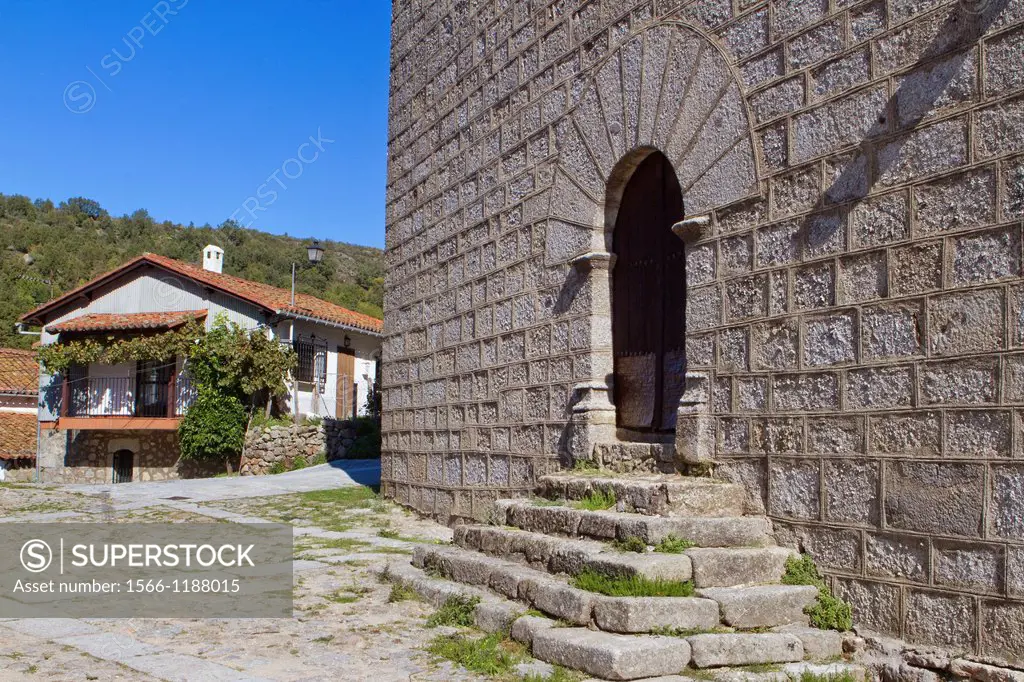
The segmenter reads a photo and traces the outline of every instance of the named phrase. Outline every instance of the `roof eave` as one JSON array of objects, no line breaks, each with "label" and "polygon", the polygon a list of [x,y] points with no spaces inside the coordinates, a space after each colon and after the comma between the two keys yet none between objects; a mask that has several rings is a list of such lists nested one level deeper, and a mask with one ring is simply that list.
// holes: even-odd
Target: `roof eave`
[{"label": "roof eave", "polygon": [[312,316],[302,314],[282,309],[275,312],[280,319],[294,319],[318,324],[322,324],[330,327],[367,335],[376,338],[383,338],[383,332],[377,332],[353,325],[346,324]]}]

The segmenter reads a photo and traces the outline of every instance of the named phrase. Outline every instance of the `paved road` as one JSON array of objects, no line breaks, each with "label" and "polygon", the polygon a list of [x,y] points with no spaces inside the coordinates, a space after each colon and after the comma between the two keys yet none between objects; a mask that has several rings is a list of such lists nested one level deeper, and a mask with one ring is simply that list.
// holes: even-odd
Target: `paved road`
[{"label": "paved road", "polygon": [[178,498],[196,502],[249,497],[257,497],[327,489],[358,485],[378,485],[380,478],[380,460],[344,460],[277,475],[178,480],[155,482],[135,482],[118,484],[84,485],[72,485],[64,486],[69,490],[91,494],[108,493],[112,502],[119,505],[138,503],[152,504],[159,499]]}]

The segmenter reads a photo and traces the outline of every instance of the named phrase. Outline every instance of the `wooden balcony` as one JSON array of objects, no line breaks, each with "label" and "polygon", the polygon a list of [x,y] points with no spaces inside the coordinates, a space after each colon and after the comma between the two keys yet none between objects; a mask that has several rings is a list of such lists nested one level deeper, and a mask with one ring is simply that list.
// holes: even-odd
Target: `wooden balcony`
[{"label": "wooden balcony", "polygon": [[195,390],[187,376],[171,374],[165,384],[140,381],[138,377],[72,377],[62,384],[61,408],[58,428],[84,430],[176,430],[184,414],[195,400]]}]

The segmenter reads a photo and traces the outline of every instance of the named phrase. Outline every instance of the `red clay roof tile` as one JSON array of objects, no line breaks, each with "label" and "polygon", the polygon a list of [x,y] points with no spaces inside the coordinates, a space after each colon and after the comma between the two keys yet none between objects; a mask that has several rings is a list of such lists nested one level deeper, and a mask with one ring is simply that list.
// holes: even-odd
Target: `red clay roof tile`
[{"label": "red clay roof tile", "polygon": [[51,333],[84,332],[130,330],[171,329],[182,325],[190,321],[205,318],[208,310],[192,311],[122,314],[89,314],[47,326],[47,331]]},{"label": "red clay roof tile", "polygon": [[28,413],[0,413],[0,460],[6,460],[28,458],[35,458],[37,438],[37,420],[36,415]]},{"label": "red clay roof tile", "polygon": [[0,348],[0,394],[31,395],[39,394],[39,367],[35,352],[15,349]]}]

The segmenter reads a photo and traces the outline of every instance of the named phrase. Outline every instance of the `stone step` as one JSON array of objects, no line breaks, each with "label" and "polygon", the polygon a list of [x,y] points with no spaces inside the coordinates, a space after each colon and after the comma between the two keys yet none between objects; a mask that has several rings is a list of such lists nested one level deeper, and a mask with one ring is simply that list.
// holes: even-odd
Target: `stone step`
[{"label": "stone step", "polygon": [[460,547],[440,546],[419,546],[414,550],[413,565],[434,571],[442,577],[465,584],[490,589],[507,598],[518,600],[551,616],[579,625],[595,624],[602,630],[624,633],[643,633],[668,628],[678,630],[709,630],[718,626],[720,621],[728,626],[743,629],[808,624],[808,619],[802,610],[814,601],[818,591],[814,587],[777,585],[751,587],[709,588],[698,590],[696,597],[610,597],[574,588],[563,578],[504,559],[493,557]]},{"label": "stone step", "polygon": [[[524,605],[500,597],[487,590],[431,576],[421,569],[401,561],[388,564],[381,572],[381,577],[412,589],[427,602],[439,608],[452,596],[480,599],[473,612],[475,625],[484,632],[505,632],[531,649],[534,658],[608,680],[628,680],[680,674],[686,676],[688,663],[698,667],[708,667],[762,663],[784,663],[795,660],[798,651],[802,654],[806,642],[814,642],[815,631],[802,628],[767,634],[725,633],[700,634],[683,637],[617,634],[577,627],[558,627],[556,622],[547,618],[524,614]],[[437,552],[452,551],[450,547],[432,547],[423,549],[417,559],[425,561],[427,549]],[[502,562],[488,557],[480,557],[497,565]],[[537,590],[528,584],[525,591]],[[520,565],[511,567],[529,571]]]},{"label": "stone step", "polygon": [[732,627],[746,629],[777,626],[791,624],[804,625],[808,624],[808,617],[803,610],[815,601],[818,593],[817,588],[810,586],[770,585],[749,587],[723,587],[699,589],[697,595],[719,602],[722,622]]},{"label": "stone step", "polygon": [[562,535],[572,537],[587,537],[602,540],[625,540],[632,537],[639,538],[649,545],[655,545],[670,536],[688,540],[701,547],[758,547],[774,545],[768,518],[757,516],[718,517],[661,517],[621,512],[580,510],[568,507],[543,505],[521,500],[500,500],[495,503],[493,514],[498,524],[514,526],[524,530],[552,535]]},{"label": "stone step", "polygon": [[515,529],[491,526],[459,526],[454,531],[454,544],[489,555],[522,563],[549,573],[565,573],[574,575],[588,569],[609,576],[642,576],[647,578],[685,581],[691,578],[691,560],[683,554],[638,553],[617,551],[604,542],[568,539]]},{"label": "stone step", "polygon": [[617,511],[629,511],[648,515],[709,516],[743,516],[746,506],[746,493],[741,485],[718,481],[710,478],[690,478],[672,475],[641,475],[625,477],[611,477],[598,474],[555,474],[539,478],[539,494],[548,499],[582,500],[595,491],[614,492]]},{"label": "stone step", "polygon": [[801,640],[793,634],[775,633],[754,634],[742,633],[726,633],[722,634],[699,634],[686,638],[691,648],[693,665],[698,668],[794,662],[803,660],[803,645]]},{"label": "stone step", "polygon": [[690,660],[690,645],[685,639],[659,636],[625,636],[579,628],[550,628],[534,634],[532,647],[533,655],[542,660],[607,680],[632,680],[677,674],[685,669]]},{"label": "stone step", "polygon": [[631,474],[637,472],[650,472],[659,471],[669,473],[676,471],[674,443],[650,442],[613,442],[595,444],[593,452],[594,461],[600,469],[623,474]]},{"label": "stone step", "polygon": [[771,583],[778,583],[785,572],[786,561],[791,557],[800,556],[795,550],[779,547],[765,547],[761,548],[693,548],[685,551],[685,555],[691,560],[692,577],[697,588],[719,587],[727,587]]},{"label": "stone step", "polygon": [[624,633],[644,633],[663,629],[684,630],[711,630],[719,625],[719,605],[711,599],[691,597],[610,597],[572,587],[564,579],[515,563],[455,547],[420,546],[415,549],[412,562],[414,566],[437,573],[444,578],[468,585],[488,588],[509,599],[514,599],[556,618],[582,626],[594,624],[601,630]]}]

